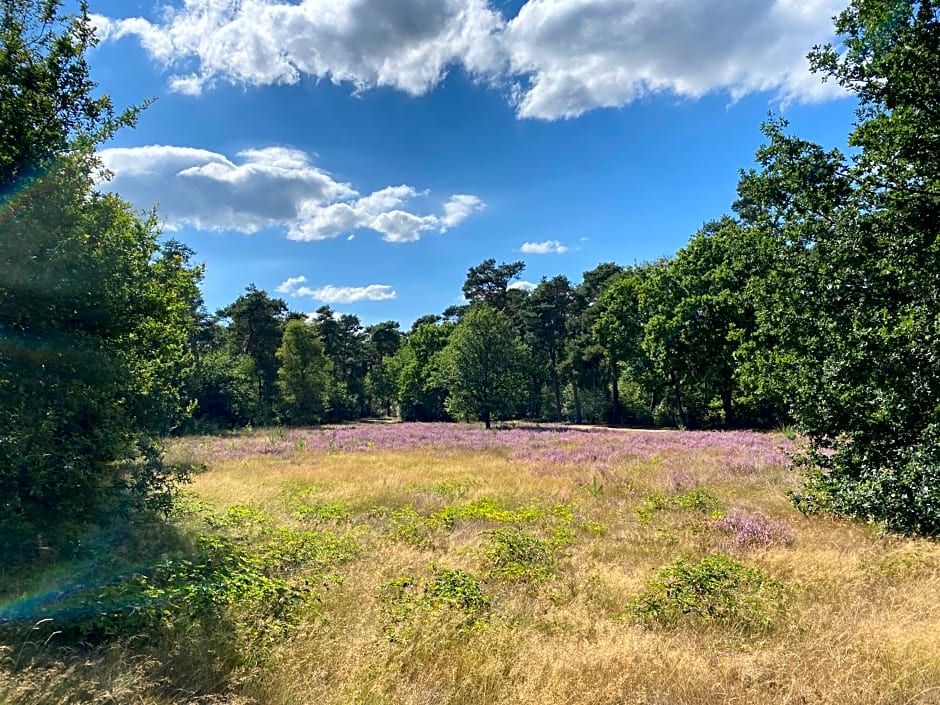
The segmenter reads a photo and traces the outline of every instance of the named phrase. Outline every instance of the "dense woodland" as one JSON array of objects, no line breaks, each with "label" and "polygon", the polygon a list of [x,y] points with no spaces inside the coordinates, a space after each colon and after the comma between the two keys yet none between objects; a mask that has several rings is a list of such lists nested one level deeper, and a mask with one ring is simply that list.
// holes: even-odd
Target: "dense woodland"
[{"label": "dense woodland", "polygon": [[794,499],[807,511],[825,510],[884,521],[897,531],[940,534],[940,9],[933,0],[856,0],[835,20],[843,46],[815,48],[810,55],[812,71],[856,94],[859,107],[848,154],[791,135],[784,119],[769,118],[753,166],[741,171],[736,202],[722,205],[673,257],[641,264],[602,263],[574,283],[563,276],[542,280],[532,292],[512,287],[525,265],[489,259],[469,269],[463,289],[467,304],[422,317],[408,330],[391,321],[369,326],[324,306],[308,317],[254,286],[214,315],[204,310],[198,286],[201,272],[186,246],[160,236],[156,215],[142,216],[96,184],[96,147],[138,118],[138,110],[116,111],[107,97],[97,97],[83,54],[96,42],[86,10],[69,18],[55,0],[3,0],[0,33],[0,478],[4,526],[24,528],[49,517],[89,514],[115,498],[159,505],[184,469],[162,463],[160,439],[169,434],[275,424],[308,425],[387,415],[417,421],[528,419],[577,423],[678,426],[687,428],[794,427],[805,437],[805,490]]}]

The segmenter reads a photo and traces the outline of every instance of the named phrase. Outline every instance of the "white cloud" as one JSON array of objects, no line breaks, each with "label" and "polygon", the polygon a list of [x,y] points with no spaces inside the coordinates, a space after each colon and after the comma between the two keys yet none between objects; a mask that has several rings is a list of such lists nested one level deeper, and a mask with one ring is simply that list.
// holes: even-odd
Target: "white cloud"
[{"label": "white cloud", "polygon": [[303,75],[351,85],[356,92],[386,85],[416,96],[434,88],[452,66],[499,85],[509,83],[519,117],[546,119],[571,118],[596,108],[622,106],[649,94],[666,93],[690,99],[721,90],[734,99],[759,91],[771,91],[779,102],[823,100],[841,94],[841,88],[807,72],[806,52],[815,44],[832,40],[832,18],[844,5],[844,0],[595,0],[528,0],[513,19],[504,19],[495,0],[186,0],[182,8],[166,10],[163,20],[94,18],[102,38],[136,37],[153,59],[168,70],[171,89],[194,95],[221,81],[251,86],[296,83]]},{"label": "white cloud", "polygon": [[520,248],[520,252],[528,254],[563,254],[570,249],[557,240],[547,240],[542,242],[524,242]]},{"label": "white cloud", "polygon": [[538,286],[535,283],[523,280],[519,280],[508,284],[507,289],[513,289],[522,290],[528,292],[530,292]]},{"label": "white cloud", "polygon": [[276,287],[275,292],[283,294],[296,296],[296,293],[307,281],[306,277],[301,275],[296,277],[291,277],[286,280]]},{"label": "white cloud", "polygon": [[[502,55],[496,42],[502,17],[483,0],[261,0],[187,0],[181,9],[168,9],[162,22],[155,23],[139,18],[95,22],[112,38],[135,35],[150,56],[171,70],[171,85],[186,92],[198,92],[219,80],[248,85],[295,84],[303,75],[353,84],[357,89],[387,85],[414,95],[424,93],[437,84],[452,65],[459,65],[472,74],[497,72]],[[174,73],[195,63],[196,72]]]},{"label": "white cloud", "polygon": [[444,206],[444,215],[441,219],[441,232],[446,232],[447,229],[455,227],[464,221],[472,214],[485,208],[485,204],[477,196],[466,194],[454,194]]},{"label": "white cloud", "polygon": [[306,286],[307,278],[303,275],[289,278],[276,287],[276,292],[294,297],[309,297],[328,304],[347,304],[362,301],[383,301],[397,299],[397,293],[392,286],[380,284],[373,284],[361,287],[339,287],[329,284],[317,289]]},{"label": "white cloud", "polygon": [[516,92],[519,116],[548,119],[575,117],[593,108],[621,106],[649,94],[665,92],[692,99],[716,90],[727,91],[733,99],[759,91],[773,91],[781,101],[824,99],[841,91],[809,73],[805,55],[814,44],[826,42],[832,35],[832,17],[844,6],[843,0],[664,0],[529,0],[506,28],[503,43],[510,55],[513,73],[523,77]]},{"label": "white cloud", "polygon": [[[406,204],[429,194],[407,185],[390,186],[365,195],[313,164],[311,154],[281,146],[244,150],[233,159],[207,150],[174,146],[153,145],[144,147],[104,149],[99,153],[104,165],[114,176],[108,187],[141,208],[150,208],[156,201],[169,229],[187,226],[207,230],[253,233],[268,226],[285,228],[288,238],[303,241],[329,239],[363,228],[377,231],[387,242],[416,242],[426,230],[443,232],[483,206],[477,197],[457,194],[444,203],[440,214],[420,214],[405,210]],[[463,214],[454,215],[454,199],[467,199],[470,204]]]}]

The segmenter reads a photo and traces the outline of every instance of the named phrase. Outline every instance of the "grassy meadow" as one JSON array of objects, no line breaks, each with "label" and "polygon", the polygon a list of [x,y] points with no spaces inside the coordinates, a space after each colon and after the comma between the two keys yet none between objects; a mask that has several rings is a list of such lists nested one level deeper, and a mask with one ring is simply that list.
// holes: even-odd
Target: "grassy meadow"
[{"label": "grassy meadow", "polygon": [[[262,430],[228,437],[192,437],[173,442],[171,456],[206,465],[186,491],[170,526],[142,525],[92,532],[68,560],[25,574],[3,573],[2,614],[22,627],[0,650],[0,703],[32,703],[435,704],[767,704],[940,704],[940,544],[884,535],[874,527],[795,512],[786,495],[799,484],[786,459],[790,442],[780,434],[515,428],[492,431],[456,424],[368,424],[309,430]],[[91,600],[108,619],[81,616]]]}]

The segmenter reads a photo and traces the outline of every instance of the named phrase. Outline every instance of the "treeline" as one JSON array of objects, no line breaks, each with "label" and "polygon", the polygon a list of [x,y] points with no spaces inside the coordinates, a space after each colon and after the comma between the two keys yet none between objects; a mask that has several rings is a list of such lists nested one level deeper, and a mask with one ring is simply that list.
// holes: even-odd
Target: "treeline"
[{"label": "treeline", "polygon": [[755,258],[745,252],[757,248],[756,236],[738,219],[727,218],[704,227],[676,257],[629,267],[607,262],[585,273],[576,285],[562,275],[543,280],[530,291],[512,285],[524,270],[523,262],[501,263],[489,259],[469,270],[462,289],[468,304],[419,318],[406,332],[394,320],[364,327],[356,315],[338,314],[325,305],[309,317],[289,310],[287,303],[251,286],[233,303],[201,321],[194,347],[197,366],[189,394],[196,403],[191,430],[277,423],[300,424],[349,421],[364,417],[393,415],[413,421],[525,419],[597,424],[664,425],[693,428],[777,426],[791,422],[785,391],[765,376],[753,353],[759,335],[753,286],[762,278]]}]

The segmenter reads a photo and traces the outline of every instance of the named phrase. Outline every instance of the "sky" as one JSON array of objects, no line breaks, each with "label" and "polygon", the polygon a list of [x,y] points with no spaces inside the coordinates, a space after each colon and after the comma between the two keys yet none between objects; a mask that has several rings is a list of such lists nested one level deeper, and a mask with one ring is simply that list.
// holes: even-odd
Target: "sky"
[{"label": "sky", "polygon": [[165,235],[186,243],[205,266],[204,299],[210,313],[230,303],[252,284],[286,300],[291,310],[309,314],[324,304],[358,316],[366,324],[398,319],[406,329],[415,318],[462,302],[461,288],[468,269],[487,259],[525,262],[519,288],[562,273],[578,284],[583,272],[604,261],[628,265],[672,255],[705,223],[731,210],[740,168],[751,168],[767,114],[784,115],[794,134],[843,149],[854,118],[855,102],[834,84],[810,73],[805,55],[815,45],[833,41],[832,20],[846,0],[159,0],[89,0],[101,43],[90,56],[92,76],[119,107],[154,99],[133,130],[124,130],[100,150],[112,178],[106,186],[144,211],[156,207]]}]

